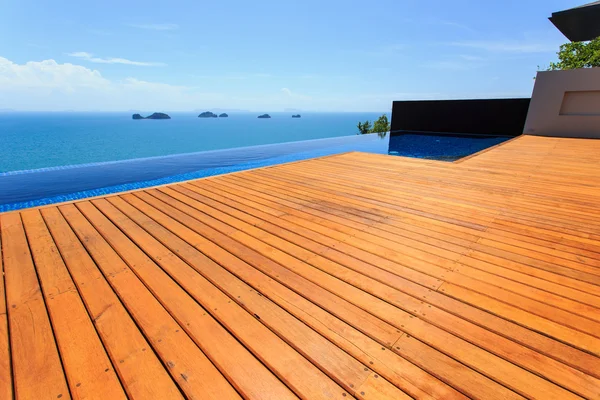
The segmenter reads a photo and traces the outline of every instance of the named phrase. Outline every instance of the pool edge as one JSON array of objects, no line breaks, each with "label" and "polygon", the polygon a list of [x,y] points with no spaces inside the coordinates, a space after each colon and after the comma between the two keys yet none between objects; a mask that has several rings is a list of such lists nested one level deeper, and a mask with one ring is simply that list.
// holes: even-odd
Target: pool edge
[{"label": "pool edge", "polygon": [[360,151],[349,151],[344,152],[298,160],[263,166],[239,171],[226,172],[226,173],[190,179],[145,187],[95,196],[87,197],[61,202],[52,203],[38,206],[21,208],[20,209],[5,211],[0,211],[0,215],[2,215],[30,210],[36,210],[51,207],[59,207],[67,204],[71,204],[83,201],[87,201],[100,198],[106,198],[120,195],[128,193],[132,193],[145,190],[167,186],[174,184],[197,181],[217,176],[222,176],[245,172],[249,171],[265,169],[283,165],[289,165],[312,160],[325,158],[354,153]]}]

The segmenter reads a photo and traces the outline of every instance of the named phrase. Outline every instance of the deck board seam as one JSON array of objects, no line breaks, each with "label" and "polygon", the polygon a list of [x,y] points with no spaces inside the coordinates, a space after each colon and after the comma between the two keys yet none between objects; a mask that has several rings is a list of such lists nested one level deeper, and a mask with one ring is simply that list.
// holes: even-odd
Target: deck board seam
[{"label": "deck board seam", "polygon": [[25,225],[23,221],[21,213],[19,213],[19,218],[23,231],[29,255],[31,259],[31,263],[35,272],[38,286],[38,290],[43,301],[47,317],[50,324],[53,339],[56,350],[61,366],[69,397],[73,399],[73,389],[69,383],[66,371],[64,359],[60,351],[53,321],[48,306],[46,295],[43,289],[37,266],[34,259],[29,237],[26,231]]},{"label": "deck board seam", "polygon": [[[348,238],[354,237],[352,235],[347,237],[343,239],[341,239],[341,241],[342,243],[347,241],[348,240],[350,239]],[[259,227],[263,224],[261,223],[260,223],[255,226]],[[329,247],[333,246],[333,248],[335,248],[335,244],[333,244],[328,246],[331,246]],[[440,284],[441,286],[441,283]]]},{"label": "deck board seam", "polygon": [[[481,348],[482,350],[486,351],[488,350],[483,349],[479,346],[471,342],[470,343],[477,347]],[[508,362],[514,365],[517,365],[512,362],[508,360],[505,360]],[[534,372],[534,374],[538,375],[540,374],[538,374]],[[419,315],[415,315],[417,316],[418,319],[419,317]],[[383,299],[381,300],[385,301],[387,300]],[[370,311],[366,310],[364,310],[368,312]],[[499,357],[503,359],[505,358],[501,357]],[[544,379],[548,380],[545,378],[544,378]],[[469,342],[468,339],[467,341]],[[518,367],[521,368],[523,367]]]},{"label": "deck board seam", "polygon": [[[301,296],[303,296],[302,293],[297,293]],[[416,316],[417,318],[419,317],[417,316]],[[326,288],[325,290],[327,290]],[[401,329],[400,327],[399,329]],[[217,245],[218,245],[218,244],[217,243]],[[227,251],[227,250],[226,249],[226,251]],[[310,300],[309,299],[309,301],[310,301]],[[368,311],[367,310],[367,312],[368,312]],[[470,367],[470,369],[471,369],[471,368]]]},{"label": "deck board seam", "polygon": [[[123,263],[127,265],[129,269],[139,280],[154,297],[157,301],[173,319],[188,336],[192,341],[205,355],[209,359],[211,363],[231,385],[238,394],[243,398],[243,395],[236,386],[231,382],[227,378],[220,369],[215,363],[200,347],[179,320],[179,318],[175,317],[169,308],[164,305],[164,301],[161,300],[153,290],[149,287],[147,283],[131,265],[113,245],[108,240],[104,239],[106,242],[123,262]],[[206,313],[208,313],[208,310],[200,304],[198,302],[192,295],[175,280],[173,280],[181,290],[195,302]],[[129,236],[117,225],[107,216],[99,210],[96,206],[96,209],[106,217],[111,224],[133,243],[135,244],[135,242],[129,238]],[[81,213],[95,229],[101,237],[105,238],[97,229],[93,222],[83,213]],[[138,247],[141,252],[152,261],[152,257],[145,252],[142,248]],[[217,320],[215,321],[220,325],[228,332],[226,327],[225,327]],[[164,271],[159,265],[155,263],[156,267]],[[170,277],[170,276],[165,270],[165,274]],[[148,338],[145,339],[150,343],[151,343]],[[157,353],[157,357],[162,360],[158,355]],[[100,317],[101,313],[96,317]],[[89,202],[94,207],[93,203]],[[74,204],[77,206],[77,203]],[[140,332],[144,332],[140,330]],[[236,337],[232,335],[234,338]]]},{"label": "deck board seam", "polygon": [[[269,326],[262,321],[260,317],[255,314],[251,312],[237,299],[232,297],[215,283],[214,284],[209,277],[198,271],[191,264],[190,266],[199,274],[205,277],[212,285],[237,304],[248,314],[259,320],[260,324],[274,334],[277,338],[291,347],[295,351],[303,357],[315,367],[335,382],[342,388],[350,392],[353,392],[352,388],[345,388],[344,383],[333,377],[320,366],[316,364],[307,355],[304,351],[299,349],[296,345],[291,344],[288,340],[284,339],[280,334],[275,331]],[[220,267],[226,270],[218,261],[213,259],[210,255],[204,254],[201,250],[197,248],[197,245],[193,244],[182,238],[179,238],[197,251],[210,259]],[[156,223],[159,223],[150,215],[149,215],[134,205],[131,206],[144,214],[148,218],[152,220]],[[173,217],[167,215],[170,220],[180,223],[185,226],[186,226]],[[179,235],[167,228],[170,233],[176,237],[179,237]],[[298,320],[301,324],[305,325],[304,322],[298,319],[294,316],[290,314],[292,318]],[[257,357],[269,370],[273,370],[268,366],[257,356]],[[311,330],[320,335],[318,332],[314,331],[315,330],[308,326],[306,327]],[[253,286],[248,284],[242,279],[239,279],[243,282],[251,287]],[[189,262],[183,258],[183,261],[189,265]],[[221,247],[218,243],[213,242],[216,246]],[[277,377],[278,375],[274,370],[273,372]],[[139,199],[147,204],[143,199]],[[225,248],[223,250],[228,252]],[[233,333],[231,334],[237,338]],[[244,343],[241,344],[246,347]],[[150,207],[154,208],[151,204]],[[255,353],[249,350],[253,354]],[[163,211],[157,210],[159,212]],[[325,339],[329,341],[326,337]],[[211,240],[204,238],[207,240]],[[238,257],[234,255],[234,257]],[[284,310],[284,312],[288,312]]]},{"label": "deck board seam", "polygon": [[14,370],[12,362],[11,340],[10,333],[11,332],[10,319],[8,315],[8,303],[4,265],[4,251],[2,237],[2,219],[0,216],[0,272],[2,275],[0,279],[2,282],[2,299],[0,299],[4,304],[4,308],[2,314],[4,317],[6,324],[6,339],[7,361],[8,372],[10,375],[8,379],[8,383],[9,387],[7,389],[11,399],[14,399],[16,395],[15,391],[14,374]]},{"label": "deck board seam", "polygon": [[[71,223],[66,217],[60,207],[56,206],[55,208],[57,209],[65,223],[71,231],[73,235],[76,239],[79,246],[92,262],[100,274],[99,278],[104,280],[114,295],[118,303],[135,326],[138,331],[144,339],[156,358],[164,369],[166,373],[171,379],[182,397],[185,397],[184,391],[180,384],[173,379],[170,374],[165,361],[160,356],[151,341],[147,336],[145,332],[141,327],[138,320],[133,316],[130,309],[124,303],[122,298],[118,294],[103,270],[98,264],[96,260],[89,251],[88,247],[84,245],[84,244],[80,237],[76,233]],[[107,353],[115,371],[119,371],[115,366],[116,360],[106,348]],[[129,398],[133,395],[126,389],[126,394]],[[93,320],[95,327],[98,316],[96,316]],[[66,204],[75,204],[80,201],[70,202]],[[121,380],[124,390],[125,386]]]}]

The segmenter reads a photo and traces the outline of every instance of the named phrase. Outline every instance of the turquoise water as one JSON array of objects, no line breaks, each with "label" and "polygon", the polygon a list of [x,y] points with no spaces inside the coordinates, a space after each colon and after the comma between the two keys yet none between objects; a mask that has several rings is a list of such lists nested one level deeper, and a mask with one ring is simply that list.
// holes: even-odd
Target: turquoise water
[{"label": "turquoise water", "polygon": [[389,136],[381,137],[377,135],[356,135],[349,136],[220,150],[119,161],[87,164],[63,167],[51,167],[35,170],[0,173],[0,212],[14,210],[130,190],[233,172],[260,167],[351,151],[359,151],[383,154],[388,154]]},{"label": "turquoise water", "polygon": [[228,113],[230,118],[215,118],[205,119],[197,118],[198,113],[169,113],[171,120],[132,120],[131,113],[0,113],[0,172],[23,170],[69,165],[121,160],[259,145],[354,135],[358,121],[375,120],[382,113],[301,113],[302,119],[291,119],[292,113],[270,113],[272,119],[257,119],[258,113]]}]

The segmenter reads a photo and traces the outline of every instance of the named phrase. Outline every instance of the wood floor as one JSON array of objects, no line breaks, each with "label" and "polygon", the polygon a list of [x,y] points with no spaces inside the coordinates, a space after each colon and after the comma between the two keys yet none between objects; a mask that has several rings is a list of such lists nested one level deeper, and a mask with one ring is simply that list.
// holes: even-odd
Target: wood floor
[{"label": "wood floor", "polygon": [[600,399],[600,141],[523,136],[461,162],[450,163],[359,153],[350,153],[66,204],[0,214],[3,280],[0,284],[0,399],[267,399],[465,399]]}]

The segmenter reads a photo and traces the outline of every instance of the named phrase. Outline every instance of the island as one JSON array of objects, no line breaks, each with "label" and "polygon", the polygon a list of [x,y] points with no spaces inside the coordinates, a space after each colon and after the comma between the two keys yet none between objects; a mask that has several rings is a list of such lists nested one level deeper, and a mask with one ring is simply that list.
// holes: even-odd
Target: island
[{"label": "island", "polygon": [[198,118],[216,118],[218,117],[217,114],[213,113],[209,111],[207,111],[198,115]]},{"label": "island", "polygon": [[299,114],[295,114],[297,115],[292,115],[292,118],[301,118],[301,115]]},{"label": "island", "polygon": [[271,118],[272,117],[268,114],[261,114],[263,115],[259,115],[258,118],[265,119]]},{"label": "island", "polygon": [[168,115],[164,113],[154,113],[147,117],[144,117],[139,114],[133,114],[132,119],[136,120],[149,119],[170,119],[172,118]]},{"label": "island", "polygon": [[227,118],[228,116],[228,114],[226,113],[222,113],[218,116],[221,118]]}]

